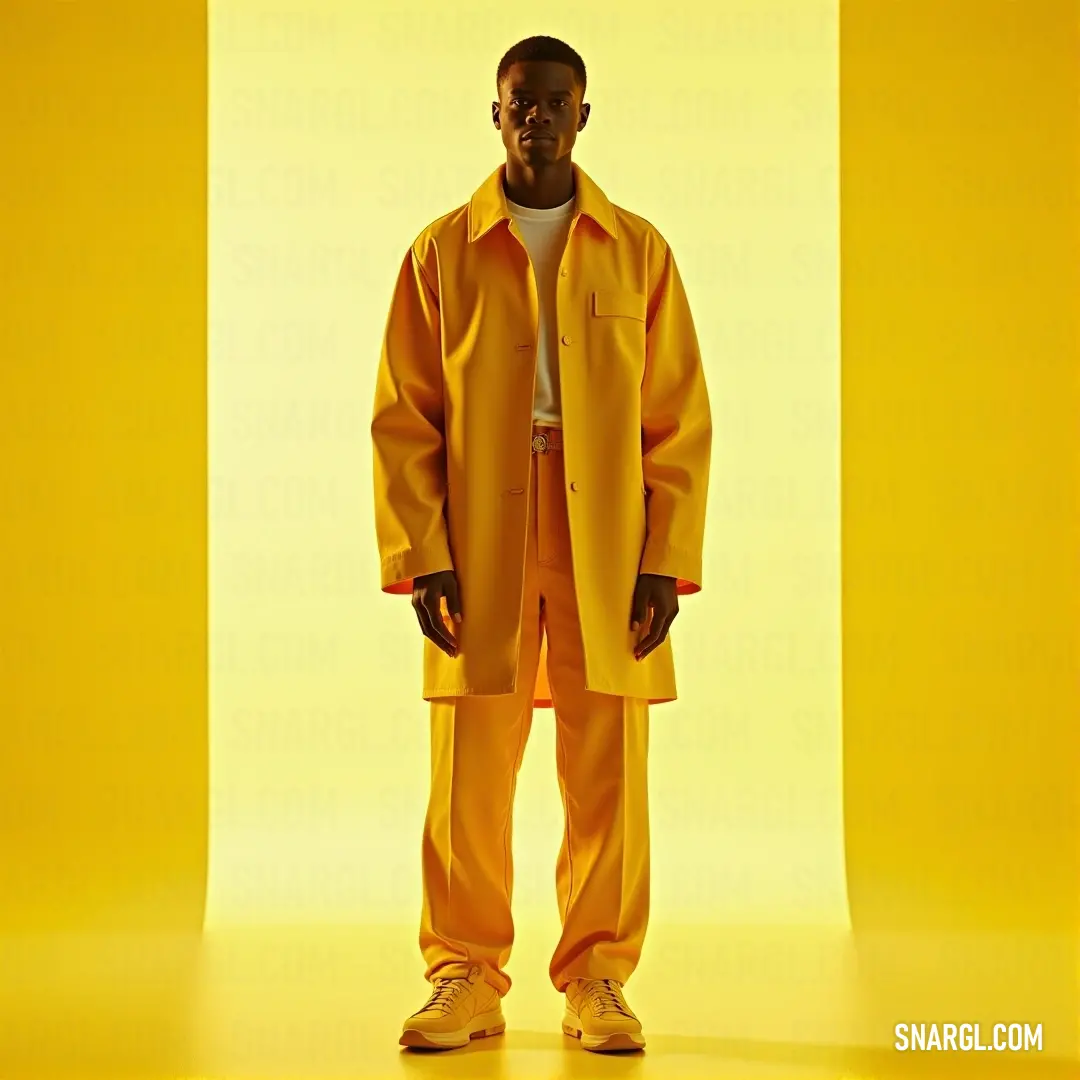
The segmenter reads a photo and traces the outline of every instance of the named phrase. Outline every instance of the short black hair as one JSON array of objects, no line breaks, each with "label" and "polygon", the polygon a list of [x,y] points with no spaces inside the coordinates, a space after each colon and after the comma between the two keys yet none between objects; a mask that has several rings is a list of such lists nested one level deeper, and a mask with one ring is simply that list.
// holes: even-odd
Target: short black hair
[{"label": "short black hair", "polygon": [[535,61],[543,61],[561,63],[572,68],[584,94],[586,86],[586,68],[581,56],[570,46],[561,40],[550,36],[539,35],[523,39],[509,49],[500,61],[497,71],[496,87],[499,92],[511,66],[516,63]]}]

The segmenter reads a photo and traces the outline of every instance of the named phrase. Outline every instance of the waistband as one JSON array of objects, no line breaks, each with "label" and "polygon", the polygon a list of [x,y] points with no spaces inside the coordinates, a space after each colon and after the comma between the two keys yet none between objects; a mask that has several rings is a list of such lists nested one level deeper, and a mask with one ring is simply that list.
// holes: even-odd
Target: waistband
[{"label": "waistband", "polygon": [[562,450],[562,438],[560,429],[539,425],[534,425],[531,445],[533,453],[545,453]]}]

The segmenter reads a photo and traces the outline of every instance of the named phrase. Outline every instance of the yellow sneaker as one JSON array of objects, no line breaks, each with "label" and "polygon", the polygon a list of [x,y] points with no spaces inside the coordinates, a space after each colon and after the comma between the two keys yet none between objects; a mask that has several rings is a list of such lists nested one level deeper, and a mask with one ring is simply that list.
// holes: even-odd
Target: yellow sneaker
[{"label": "yellow sneaker", "polygon": [[468,1045],[471,1039],[496,1035],[506,1030],[499,993],[484,980],[483,969],[475,965],[467,978],[437,978],[432,981],[433,991],[423,1008],[406,1020],[399,1043],[405,1047],[431,1049],[452,1049]]},{"label": "yellow sneaker", "polygon": [[640,1022],[625,1001],[621,985],[613,980],[592,980],[578,979],[572,981],[566,989],[566,1006],[562,1027],[564,1033],[580,1039],[583,1049],[595,1052],[606,1052],[644,1049],[645,1043]]}]

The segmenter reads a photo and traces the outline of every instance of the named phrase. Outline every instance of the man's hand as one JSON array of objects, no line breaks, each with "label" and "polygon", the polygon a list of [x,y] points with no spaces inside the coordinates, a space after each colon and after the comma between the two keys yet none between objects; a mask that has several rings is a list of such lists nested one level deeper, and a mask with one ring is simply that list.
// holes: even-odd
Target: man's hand
[{"label": "man's hand", "polygon": [[[679,610],[676,588],[677,582],[675,578],[649,574],[640,574],[637,580],[632,604],[631,630],[639,632],[638,642],[635,648],[635,659],[640,661],[664,641]],[[646,623],[650,609],[652,617],[646,632]]]},{"label": "man's hand", "polygon": [[442,571],[414,578],[412,604],[418,618],[423,635],[451,658],[457,657],[458,649],[456,640],[447,633],[441,611],[441,599],[446,598],[448,612],[455,623],[461,624],[462,617],[458,585],[454,571]]}]

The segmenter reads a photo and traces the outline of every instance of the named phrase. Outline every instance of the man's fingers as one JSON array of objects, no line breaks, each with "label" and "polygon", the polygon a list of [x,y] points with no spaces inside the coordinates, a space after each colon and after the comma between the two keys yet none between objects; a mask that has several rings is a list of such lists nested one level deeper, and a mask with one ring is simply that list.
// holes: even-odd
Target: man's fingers
[{"label": "man's fingers", "polygon": [[439,598],[435,598],[425,605],[425,612],[429,620],[432,633],[432,640],[445,652],[452,657],[456,656],[457,644],[453,638],[447,633],[442,617]]},{"label": "man's fingers", "polygon": [[644,658],[663,642],[667,635],[674,618],[674,613],[669,613],[662,617],[654,616],[652,628],[645,638],[639,644],[635,652],[636,659],[640,660]]},{"label": "man's fingers", "polygon": [[462,616],[460,599],[456,577],[451,577],[447,583],[445,595],[446,597],[448,612],[454,622],[460,624],[462,620]]},{"label": "man's fingers", "polygon": [[426,610],[421,601],[417,600],[414,604],[414,608],[422,634],[428,638],[432,637],[429,618]]},{"label": "man's fingers", "polygon": [[646,614],[637,622],[631,627],[638,632],[638,647],[644,641],[651,631],[660,621],[655,612],[650,612],[646,608]]},{"label": "man's fingers", "polygon": [[457,652],[456,643],[446,634],[438,608],[433,612],[428,603],[421,601],[416,604],[415,608],[421,628],[423,634],[449,656],[455,657]]},{"label": "man's fingers", "polygon": [[643,626],[647,618],[649,605],[645,589],[639,585],[635,590],[632,602],[631,623],[630,627],[632,631],[636,631]]}]

